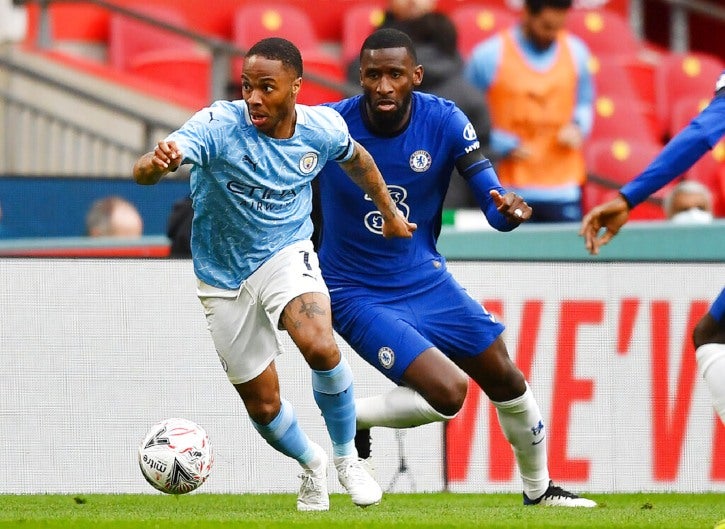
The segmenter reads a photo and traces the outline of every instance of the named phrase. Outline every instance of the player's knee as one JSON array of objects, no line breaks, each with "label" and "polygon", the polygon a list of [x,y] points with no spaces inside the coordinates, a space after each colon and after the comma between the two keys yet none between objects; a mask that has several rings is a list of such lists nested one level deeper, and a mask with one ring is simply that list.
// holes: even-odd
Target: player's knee
[{"label": "player's knee", "polygon": [[468,388],[468,376],[458,376],[447,380],[438,389],[435,395],[429,399],[430,405],[441,414],[448,417],[454,416],[459,412],[462,407],[466,397]]},{"label": "player's knee", "polygon": [[692,337],[695,350],[703,345],[713,342],[713,327],[709,319],[707,314],[702,318],[700,319],[693,329]]},{"label": "player's knee", "polygon": [[484,381],[477,381],[488,397],[495,402],[502,402],[512,400],[524,394],[526,390],[526,380],[521,371],[512,362],[508,362],[507,367],[490,374]]},{"label": "player's knee", "polygon": [[272,422],[276,418],[280,411],[280,407],[279,403],[256,401],[252,403],[245,403],[250,419],[260,425],[266,425]]},{"label": "player's knee", "polygon": [[298,344],[299,348],[308,364],[312,369],[321,370],[328,370],[332,369],[339,363],[340,355],[337,344],[332,336],[327,337],[319,336],[318,338],[302,343]]}]

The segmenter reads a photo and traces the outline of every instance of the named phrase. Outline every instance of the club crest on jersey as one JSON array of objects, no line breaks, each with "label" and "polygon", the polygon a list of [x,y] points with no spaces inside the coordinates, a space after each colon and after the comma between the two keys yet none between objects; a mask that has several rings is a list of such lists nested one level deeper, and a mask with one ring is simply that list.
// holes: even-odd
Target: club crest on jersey
[{"label": "club crest on jersey", "polygon": [[411,155],[409,160],[409,164],[412,170],[416,172],[422,172],[426,171],[430,168],[432,161],[432,157],[427,151],[423,150],[417,150]]},{"label": "club crest on jersey", "polygon": [[378,358],[380,365],[386,369],[390,369],[393,365],[395,361],[395,356],[394,352],[390,347],[384,346],[379,349],[378,354]]},{"label": "club crest on jersey", "polygon": [[302,157],[299,163],[299,167],[301,171],[305,174],[309,174],[316,168],[318,161],[318,157],[317,153],[309,152]]},{"label": "club crest on jersey", "polygon": [[470,141],[476,140],[477,139],[477,135],[475,130],[472,124],[468,123],[465,127],[463,132],[463,136],[465,140]]}]

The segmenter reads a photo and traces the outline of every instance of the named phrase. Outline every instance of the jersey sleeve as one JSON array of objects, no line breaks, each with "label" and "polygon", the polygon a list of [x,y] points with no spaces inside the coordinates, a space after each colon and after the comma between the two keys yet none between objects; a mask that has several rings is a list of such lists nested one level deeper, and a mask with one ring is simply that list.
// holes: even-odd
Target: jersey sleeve
[{"label": "jersey sleeve", "polygon": [[725,93],[719,92],[712,102],[666,145],[659,155],[646,167],[644,171],[633,180],[623,186],[620,190],[631,206],[635,206],[643,201],[650,195],[668,183],[687,170],[721,139],[725,132]]},{"label": "jersey sleeve", "polygon": [[506,192],[501,185],[491,163],[483,154],[474,128],[463,112],[456,107],[452,114],[448,124],[447,135],[453,139],[453,146],[454,158],[457,170],[467,182],[490,225],[500,231],[509,231],[517,225],[508,221],[497,209],[490,194],[490,190],[497,190],[502,196]]},{"label": "jersey sleeve", "polygon": [[329,124],[328,127],[331,132],[332,138],[332,142],[329,150],[331,159],[339,163],[347,161],[352,157],[354,150],[354,142],[349,132],[347,124],[338,111],[331,107],[327,106],[316,107],[323,112],[326,120]]},{"label": "jersey sleeve", "polygon": [[213,106],[199,111],[193,116],[180,128],[169,135],[165,140],[176,142],[184,157],[183,163],[188,163],[201,166],[207,165],[213,156],[214,147],[210,124],[220,123],[215,116],[216,111]]}]

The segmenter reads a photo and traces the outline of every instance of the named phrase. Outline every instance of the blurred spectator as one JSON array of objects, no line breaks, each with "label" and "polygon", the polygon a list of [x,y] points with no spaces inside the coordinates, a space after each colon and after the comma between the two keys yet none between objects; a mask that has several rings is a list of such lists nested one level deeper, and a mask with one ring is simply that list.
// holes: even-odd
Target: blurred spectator
[{"label": "blurred spectator", "polygon": [[111,196],[97,200],[93,203],[86,216],[86,227],[87,235],[93,237],[113,237],[136,238],[141,237],[143,233],[143,222],[139,213],[133,204],[118,196]]},{"label": "blurred spectator", "polygon": [[[455,102],[468,118],[476,131],[483,154],[495,162],[495,153],[489,148],[491,125],[490,115],[485,101],[478,90],[463,77],[464,62],[458,51],[458,34],[455,26],[447,15],[435,11],[437,0],[389,0],[381,28],[395,28],[409,35],[415,46],[419,62],[425,67],[422,83],[417,89],[421,91],[431,93]],[[465,182],[454,168],[449,189],[443,204],[444,208],[479,208],[478,203]],[[360,83],[358,58],[350,64],[348,75],[350,82],[356,84]]]},{"label": "blurred spectator", "polygon": [[175,202],[170,213],[167,224],[167,235],[171,242],[170,251],[170,257],[175,258],[191,258],[191,252],[190,244],[191,234],[191,230],[193,215],[192,201],[190,197],[185,198]]},{"label": "blurred spectator", "polygon": [[27,13],[25,7],[15,6],[13,0],[0,0],[0,44],[7,42],[17,42],[22,41],[25,37],[27,29]]},{"label": "blurred spectator", "polygon": [[665,198],[663,205],[667,218],[674,223],[685,224],[704,224],[712,222],[713,218],[713,199],[712,194],[708,188],[703,184],[697,181],[691,180],[684,180],[675,186]]},{"label": "blurred spectator", "polygon": [[475,48],[465,69],[465,78],[487,94],[493,125],[491,142],[494,150],[506,154],[495,166],[503,187],[519,193],[533,209],[533,222],[556,222],[577,221],[581,219],[581,188],[586,176],[582,145],[592,129],[594,89],[588,68],[589,50],[580,39],[563,31],[567,15],[572,4],[572,0],[525,0],[520,23],[496,34]]}]

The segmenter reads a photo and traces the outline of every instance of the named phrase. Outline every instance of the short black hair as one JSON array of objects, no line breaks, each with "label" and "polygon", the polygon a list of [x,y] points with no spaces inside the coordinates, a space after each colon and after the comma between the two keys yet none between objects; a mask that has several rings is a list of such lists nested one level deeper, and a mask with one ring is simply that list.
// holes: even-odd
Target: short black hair
[{"label": "short black hair", "polygon": [[266,58],[272,60],[278,60],[288,67],[292,68],[298,77],[301,77],[303,73],[303,63],[300,51],[291,41],[278,37],[270,37],[261,40],[254,44],[246,53],[246,58],[254,55]]},{"label": "short black hair", "polygon": [[417,62],[417,57],[414,45],[410,37],[405,33],[396,29],[390,28],[383,28],[376,31],[366,38],[362,45],[360,53],[360,58],[362,61],[362,55],[365,50],[373,50],[405,47],[415,64]]},{"label": "short black hair", "polygon": [[544,8],[565,9],[571,9],[573,2],[572,0],[525,0],[525,4],[526,8],[530,13],[535,15],[541,12]]}]

